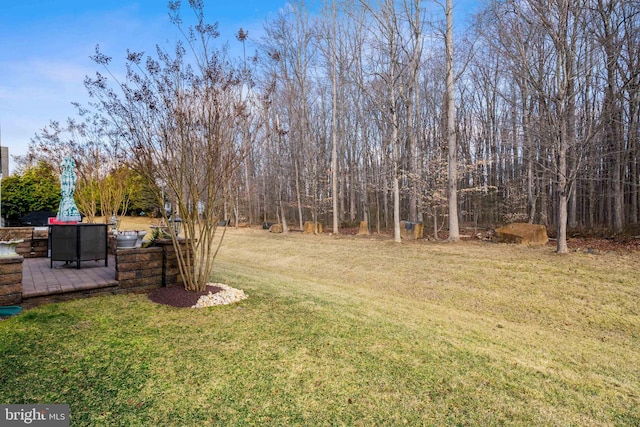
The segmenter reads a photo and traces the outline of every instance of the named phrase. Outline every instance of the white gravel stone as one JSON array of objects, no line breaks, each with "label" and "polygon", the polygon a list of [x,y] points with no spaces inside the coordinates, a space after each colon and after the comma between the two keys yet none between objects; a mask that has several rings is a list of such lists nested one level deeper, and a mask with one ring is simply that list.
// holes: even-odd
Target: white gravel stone
[{"label": "white gravel stone", "polygon": [[246,299],[248,296],[241,290],[233,288],[225,284],[217,283],[207,283],[207,286],[215,286],[223,289],[222,291],[215,293],[210,292],[206,295],[201,296],[197,302],[192,308],[200,308],[221,305],[227,305]]}]

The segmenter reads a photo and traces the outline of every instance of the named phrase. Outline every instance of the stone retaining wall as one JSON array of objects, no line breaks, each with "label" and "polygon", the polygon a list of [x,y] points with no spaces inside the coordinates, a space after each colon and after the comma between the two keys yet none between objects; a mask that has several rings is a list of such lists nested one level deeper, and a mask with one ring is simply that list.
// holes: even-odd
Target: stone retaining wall
[{"label": "stone retaining wall", "polygon": [[[118,284],[116,289],[109,288],[111,293],[143,291],[162,286],[182,285],[184,283],[180,274],[176,253],[170,239],[156,239],[154,247],[145,248],[118,249],[112,248],[115,256],[116,270],[115,280]],[[21,304],[23,302],[22,293],[23,264],[24,258],[48,257],[48,232],[41,230],[34,231],[33,227],[16,227],[11,229],[15,236],[25,241],[15,249],[19,256],[0,258],[0,306]],[[179,248],[184,251],[187,247],[186,242],[182,241]],[[91,294],[91,290],[84,292],[87,296]],[[104,291],[96,287],[96,291]]]},{"label": "stone retaining wall", "polygon": [[[116,262],[116,279],[119,283],[119,288],[141,288],[148,289],[161,286],[183,285],[184,283],[180,274],[176,253],[170,239],[155,239],[155,247],[143,248],[119,249],[115,250]],[[181,250],[187,250],[184,240],[180,245]]]},{"label": "stone retaining wall", "polygon": [[15,305],[22,303],[22,280],[23,274],[22,265],[24,258],[21,256],[16,256],[12,257],[4,257],[0,258],[0,306]]},{"label": "stone retaining wall", "polygon": [[[32,240],[25,240],[25,242],[21,243],[16,250],[16,252],[26,258],[48,257],[48,237],[42,238],[35,238]],[[22,244],[25,247],[21,248]]]},{"label": "stone retaining wall", "polygon": [[35,230],[34,227],[12,227],[10,228],[4,228],[4,230],[9,230],[15,238],[15,240],[25,240],[16,247],[16,252],[20,255],[26,258],[43,257],[48,257],[48,230]]},{"label": "stone retaining wall", "polygon": [[[162,286],[180,285],[184,285],[184,282],[180,273],[178,261],[171,239],[156,239],[155,244],[163,249],[163,261],[162,282]],[[180,249],[184,252],[187,247],[184,240],[180,242]]]},{"label": "stone retaining wall", "polygon": [[115,251],[116,265],[116,279],[120,288],[152,288],[162,286],[163,256],[163,248],[159,247],[151,247],[149,248],[118,249]]}]

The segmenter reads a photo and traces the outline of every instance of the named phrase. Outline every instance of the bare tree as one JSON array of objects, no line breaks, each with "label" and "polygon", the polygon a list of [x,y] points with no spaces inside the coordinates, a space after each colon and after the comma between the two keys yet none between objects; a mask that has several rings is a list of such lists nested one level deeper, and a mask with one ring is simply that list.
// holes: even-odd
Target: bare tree
[{"label": "bare tree", "polygon": [[446,24],[445,40],[446,52],[446,103],[447,125],[447,146],[448,176],[447,187],[448,191],[449,241],[457,241],[460,239],[458,219],[457,184],[458,177],[457,150],[455,118],[455,95],[453,62],[454,58],[453,47],[453,9],[451,0],[446,0],[445,8]]},{"label": "bare tree", "polygon": [[127,190],[129,170],[118,135],[104,118],[98,114],[76,104],[79,118],[68,118],[65,124],[53,121],[32,138],[27,156],[30,162],[45,161],[52,165],[61,165],[64,156],[70,156],[76,159],[77,186],[74,196],[79,209],[89,223],[93,222],[96,216],[103,215],[106,222],[114,215],[126,212],[129,198]]},{"label": "bare tree", "polygon": [[[586,126],[583,132],[576,134],[580,83],[585,80],[589,44],[582,29],[588,24],[585,14],[587,9],[584,1],[561,0],[553,3],[529,0],[523,2],[494,3],[493,21],[498,37],[489,37],[494,46],[498,46],[508,63],[522,99],[521,111],[523,127],[526,131],[524,147],[528,157],[529,203],[533,205],[532,185],[534,181],[532,163],[533,158],[543,171],[542,178],[542,194],[550,194],[555,203],[549,210],[554,214],[557,238],[557,253],[567,253],[567,228],[569,216],[569,198],[575,196],[575,183],[584,163],[584,155],[597,132],[597,126]],[[540,206],[543,219],[546,214],[546,197],[542,197]],[[547,181],[551,181],[550,193],[544,190]],[[582,86],[584,91],[590,90],[587,86]]]},{"label": "bare tree", "polygon": [[[184,33],[186,43],[178,42],[172,53],[157,47],[156,58],[135,52],[128,52],[126,81],[120,83],[112,73],[110,81],[100,73],[85,82],[90,94],[98,100],[98,105],[119,131],[128,148],[132,163],[149,182],[157,184],[154,188],[160,206],[168,199],[173,204],[173,212],[163,212],[165,221],[171,225],[177,214],[182,218],[188,251],[180,251],[177,233],[170,233],[178,258],[180,271],[187,290],[203,291],[213,271],[213,264],[221,239],[216,239],[216,231],[219,220],[223,217],[225,204],[229,199],[229,186],[243,158],[242,146],[239,142],[243,118],[250,114],[239,95],[242,85],[238,73],[225,58],[224,53],[212,48],[211,40],[218,37],[217,25],[205,23],[202,2],[191,0],[190,5],[196,16],[196,24]],[[172,20],[182,32],[179,2],[170,2],[169,7]],[[107,69],[111,60],[97,49],[94,61]]]},{"label": "bare tree", "polygon": [[[420,0],[405,0],[403,5],[410,33],[410,43],[403,43],[411,48],[405,53],[409,58],[407,89],[406,96],[403,92],[407,113],[408,149],[409,165],[408,175],[415,178],[421,176],[418,152],[418,137],[419,133],[417,123],[420,99],[420,68],[422,55],[423,33],[423,20]],[[422,222],[422,212],[419,208],[420,195],[422,191],[420,179],[410,179],[409,208],[409,220],[413,222]]]},{"label": "bare tree", "polygon": [[[459,236],[459,220],[492,225],[515,219],[539,222],[557,229],[562,253],[567,227],[609,225],[612,229],[637,221],[640,192],[638,188],[638,52],[637,5],[626,0],[566,1],[513,0],[486,3],[483,24],[476,29],[484,35],[480,49],[454,42],[452,5],[440,0],[445,44],[423,32],[421,9],[429,4],[411,0],[325,1],[319,26],[305,24],[314,17],[300,10],[307,4],[299,0],[288,7],[284,24],[276,21],[270,27],[279,37],[269,54],[278,59],[265,68],[264,82],[276,82],[270,106],[264,110],[270,132],[255,141],[264,156],[255,162],[256,180],[262,187],[263,211],[299,221],[307,214],[323,216],[335,229],[360,217],[371,222],[379,230],[392,228],[397,239],[399,218],[419,219],[422,212],[429,214],[437,231],[447,216],[452,240]],[[469,69],[461,59],[468,49],[477,57]],[[311,39],[318,52],[301,49]]]},{"label": "bare tree", "polygon": [[[400,146],[399,135],[400,121],[399,117],[400,101],[400,86],[403,66],[400,62],[399,24],[393,0],[381,0],[375,9],[366,2],[362,1],[359,3],[367,10],[377,26],[370,28],[374,35],[374,48],[377,53],[378,66],[373,68],[373,73],[379,79],[374,79],[372,88],[364,88],[370,97],[374,94],[374,90],[382,90],[384,95],[380,97],[373,96],[372,99],[378,107],[384,119],[380,124],[387,130],[388,146],[390,151],[391,175],[393,202],[393,219],[394,241],[401,242],[400,225]],[[384,83],[382,87],[378,87],[380,83]]]}]

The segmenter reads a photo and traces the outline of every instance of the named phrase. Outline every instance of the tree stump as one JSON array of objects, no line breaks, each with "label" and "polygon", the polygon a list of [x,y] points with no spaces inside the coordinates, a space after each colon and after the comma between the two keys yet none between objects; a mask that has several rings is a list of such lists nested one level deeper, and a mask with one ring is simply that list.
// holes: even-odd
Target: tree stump
[{"label": "tree stump", "polygon": [[369,235],[370,233],[369,234],[368,222],[366,221],[361,221],[360,223],[359,230],[357,234],[360,235]]},{"label": "tree stump", "polygon": [[511,223],[495,230],[495,234],[494,241],[501,243],[512,243],[528,245],[545,245],[548,241],[548,237],[545,225],[522,223]]},{"label": "tree stump", "polygon": [[304,224],[304,233],[307,234],[314,234],[314,230],[316,234],[321,234],[322,232],[322,224],[320,223],[315,223],[311,221],[306,221]]},{"label": "tree stump", "polygon": [[400,221],[400,226],[401,238],[409,240],[422,239],[424,231],[424,225],[421,223],[416,223],[408,221]]}]

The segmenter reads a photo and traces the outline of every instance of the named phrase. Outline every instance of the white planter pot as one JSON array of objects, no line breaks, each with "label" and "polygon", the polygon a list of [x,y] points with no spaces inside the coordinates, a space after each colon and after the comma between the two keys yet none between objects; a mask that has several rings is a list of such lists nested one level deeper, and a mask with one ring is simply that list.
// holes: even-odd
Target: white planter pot
[{"label": "white planter pot", "polygon": [[143,230],[137,232],[137,240],[135,246],[136,248],[140,248],[142,245],[143,239],[147,232]]},{"label": "white planter pot", "polygon": [[116,239],[118,243],[118,248],[141,248],[144,236],[148,233],[144,230],[127,230],[116,233]]},{"label": "white planter pot", "polygon": [[118,234],[117,236],[116,234],[117,247],[120,248],[134,248],[136,247],[136,243],[138,238],[136,234],[128,235],[130,234]]},{"label": "white planter pot", "polygon": [[16,249],[17,245],[25,240],[21,239],[22,240],[0,241],[0,257],[15,257],[19,255],[16,253]]}]

